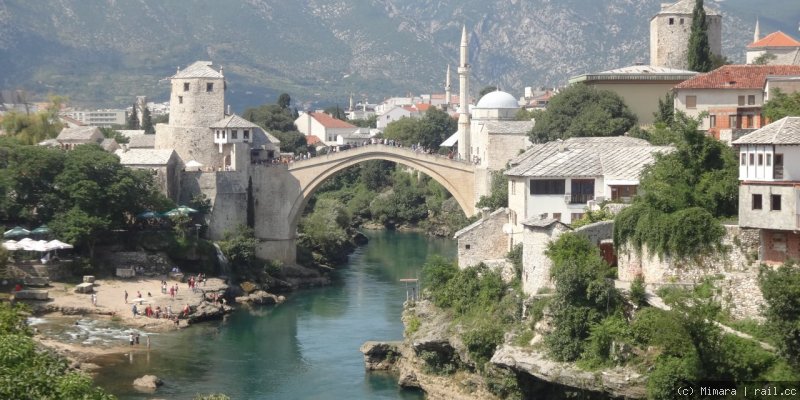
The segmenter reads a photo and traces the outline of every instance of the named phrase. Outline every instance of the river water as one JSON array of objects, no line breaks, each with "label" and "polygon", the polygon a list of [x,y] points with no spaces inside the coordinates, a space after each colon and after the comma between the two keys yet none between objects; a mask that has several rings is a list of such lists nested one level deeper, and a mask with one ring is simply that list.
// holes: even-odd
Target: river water
[{"label": "river water", "polygon": [[[367,340],[400,340],[403,329],[400,317],[406,294],[405,284],[398,282],[402,278],[417,277],[427,256],[438,255],[455,258],[456,247],[452,240],[432,238],[416,233],[368,231],[369,244],[358,248],[350,258],[349,264],[336,273],[336,283],[328,287],[304,290],[290,294],[286,302],[278,306],[236,311],[223,321],[199,324],[188,329],[151,336],[151,350],[107,357],[97,361],[103,368],[94,381],[121,399],[148,399],[152,398],[191,399],[197,394],[224,393],[235,399],[423,399],[422,393],[402,390],[396,384],[397,377],[382,373],[366,373],[359,346]],[[138,393],[131,387],[132,380],[145,374],[155,374],[166,382],[155,395]]]}]

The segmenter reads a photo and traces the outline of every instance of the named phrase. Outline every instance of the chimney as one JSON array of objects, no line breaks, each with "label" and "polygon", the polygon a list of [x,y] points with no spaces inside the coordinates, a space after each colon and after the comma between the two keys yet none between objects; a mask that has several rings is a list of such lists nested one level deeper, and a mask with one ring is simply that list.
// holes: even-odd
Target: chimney
[{"label": "chimney", "polygon": [[558,142],[557,147],[559,152],[563,152],[567,150],[567,147],[565,142],[560,139],[556,142]]},{"label": "chimney", "polygon": [[226,115],[231,115],[231,108],[230,103],[227,107],[227,111]]}]

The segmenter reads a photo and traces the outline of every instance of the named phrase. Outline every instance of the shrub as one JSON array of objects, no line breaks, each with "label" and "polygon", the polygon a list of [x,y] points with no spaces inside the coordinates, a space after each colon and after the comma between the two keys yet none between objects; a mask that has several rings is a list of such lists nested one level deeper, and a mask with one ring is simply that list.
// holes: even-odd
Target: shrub
[{"label": "shrub", "polygon": [[405,336],[408,337],[412,335],[416,332],[417,332],[421,325],[421,320],[415,315],[414,315],[409,318],[404,333]]},{"label": "shrub", "polygon": [[653,400],[671,400],[676,398],[676,389],[689,382],[695,381],[697,377],[697,369],[692,360],[673,357],[665,357],[659,359],[649,377],[647,383],[647,398]]},{"label": "shrub", "polygon": [[464,332],[461,336],[463,342],[466,347],[473,362],[482,370],[484,364],[488,362],[494,353],[497,346],[502,342],[504,333],[503,328],[500,324],[496,324],[488,321],[475,328]]},{"label": "shrub", "polygon": [[627,341],[631,336],[631,330],[626,320],[621,315],[613,315],[592,326],[584,350],[582,357],[590,367],[600,367],[612,365],[611,352],[613,343]]},{"label": "shrub", "polygon": [[641,307],[647,304],[647,295],[644,282],[644,278],[640,275],[637,275],[631,284],[630,289],[630,298],[632,303],[638,307]]},{"label": "shrub", "polygon": [[767,305],[765,314],[768,323],[773,329],[777,338],[781,353],[794,368],[800,368],[800,268],[784,265],[774,270],[762,265],[759,276],[759,285]]}]

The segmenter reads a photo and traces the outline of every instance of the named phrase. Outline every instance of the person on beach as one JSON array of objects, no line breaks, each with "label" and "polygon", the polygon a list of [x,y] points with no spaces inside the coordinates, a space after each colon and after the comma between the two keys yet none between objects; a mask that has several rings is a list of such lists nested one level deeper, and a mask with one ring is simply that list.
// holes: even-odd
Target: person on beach
[{"label": "person on beach", "polygon": [[137,346],[140,342],[140,334],[138,333],[136,333],[135,338],[135,344],[137,344]]},{"label": "person on beach", "polygon": [[132,312],[134,319],[138,314],[138,312],[136,304],[133,304],[132,308]]},{"label": "person on beach", "polygon": [[133,332],[132,334],[131,332],[129,338],[130,346],[133,346],[134,344],[134,340],[135,340]]},{"label": "person on beach", "polygon": [[124,292],[124,297],[126,305],[127,303],[128,297],[128,293],[126,289]]},{"label": "person on beach", "polygon": [[140,291],[137,291],[137,298],[140,299],[142,298],[142,295]]},{"label": "person on beach", "polygon": [[184,319],[188,317],[188,313],[190,312],[190,308],[189,304],[186,304],[183,310]]},{"label": "person on beach", "polygon": [[96,293],[92,293],[91,298],[92,305],[96,307],[97,305],[97,295]]}]

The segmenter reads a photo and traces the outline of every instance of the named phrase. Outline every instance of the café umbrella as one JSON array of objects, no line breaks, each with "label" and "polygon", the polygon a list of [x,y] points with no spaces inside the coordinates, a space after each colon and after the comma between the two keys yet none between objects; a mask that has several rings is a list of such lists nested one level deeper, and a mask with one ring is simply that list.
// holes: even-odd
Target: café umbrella
[{"label": "caf\u00e9 umbrella", "polygon": [[163,214],[170,217],[180,215],[185,215],[197,213],[198,211],[190,207],[181,205],[181,206],[166,212]]},{"label": "caf\u00e9 umbrella", "polygon": [[142,219],[157,219],[161,218],[161,214],[151,211],[146,211],[137,215],[137,218]]},{"label": "caf\u00e9 umbrella", "polygon": [[43,235],[48,234],[50,233],[50,229],[45,225],[42,225],[30,232],[33,235]]},{"label": "caf\u00e9 umbrella", "polygon": [[17,226],[12,229],[5,232],[4,233],[4,238],[8,239],[11,238],[20,237],[24,237],[30,235],[31,232],[19,226]]}]

